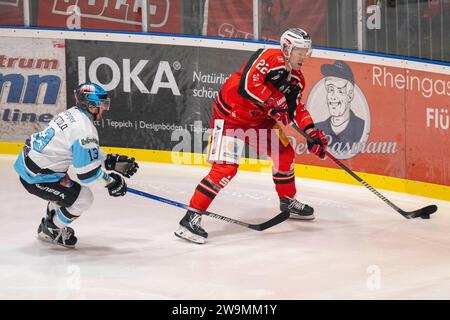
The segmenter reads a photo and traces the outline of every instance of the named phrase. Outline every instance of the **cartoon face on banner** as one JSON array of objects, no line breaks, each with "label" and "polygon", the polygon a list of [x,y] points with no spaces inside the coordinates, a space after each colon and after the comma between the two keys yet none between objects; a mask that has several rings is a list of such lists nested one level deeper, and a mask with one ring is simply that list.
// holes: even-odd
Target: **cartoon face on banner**
[{"label": "cartoon face on banner", "polygon": [[329,150],[337,159],[349,159],[357,155],[360,151],[362,146],[367,142],[370,131],[370,110],[366,99],[362,91],[355,82],[353,73],[350,67],[344,61],[337,61],[332,64],[322,64],[321,71],[324,77],[315,84],[309,95],[307,103],[308,109],[315,122],[316,128],[323,130],[329,142]]}]

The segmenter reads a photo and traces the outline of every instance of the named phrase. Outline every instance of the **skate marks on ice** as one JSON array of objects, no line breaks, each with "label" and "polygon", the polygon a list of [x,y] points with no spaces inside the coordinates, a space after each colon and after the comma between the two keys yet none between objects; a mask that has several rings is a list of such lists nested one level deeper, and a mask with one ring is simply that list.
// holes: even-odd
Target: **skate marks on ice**
[{"label": "skate marks on ice", "polygon": [[[429,220],[407,220],[394,212],[364,188],[303,179],[296,179],[300,200],[314,206],[316,219],[308,222],[288,220],[264,232],[256,232],[204,217],[204,224],[210,236],[206,245],[198,246],[174,238],[173,233],[185,212],[181,209],[132,195],[117,199],[110,198],[102,186],[92,187],[95,195],[94,205],[73,226],[79,239],[78,247],[72,250],[37,241],[36,231],[46,204],[25,192],[12,169],[13,158],[3,161],[0,156],[0,257],[0,298],[115,299],[207,299],[213,296],[218,299],[303,299],[450,298],[449,259],[450,202],[438,201],[439,211]],[[279,209],[270,174],[239,172],[237,176],[211,206],[211,210],[247,221],[257,222],[273,215]],[[128,180],[130,185],[187,204],[197,184],[209,170],[205,167],[195,168],[153,164],[143,164],[144,169],[136,174],[137,179]],[[406,209],[428,203],[427,199],[386,191],[388,197]],[[380,286],[372,285],[373,270],[380,270]]]}]

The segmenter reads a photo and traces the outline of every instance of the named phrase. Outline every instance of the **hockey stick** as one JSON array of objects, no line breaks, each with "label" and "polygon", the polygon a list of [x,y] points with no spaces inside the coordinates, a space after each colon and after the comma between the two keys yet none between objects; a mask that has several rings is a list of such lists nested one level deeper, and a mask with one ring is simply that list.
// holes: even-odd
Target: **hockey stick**
[{"label": "hockey stick", "polygon": [[[423,219],[429,219],[431,214],[437,211],[437,205],[430,205],[420,209],[413,211],[408,212],[401,209],[384,196],[356,174],[326,150],[323,152],[333,161],[340,167],[373,193],[396,211],[406,218],[409,219],[421,217]],[[294,123],[292,123],[292,128],[296,130],[300,134],[311,143],[315,142],[308,134],[302,130]]]},{"label": "hockey stick", "polygon": [[196,209],[184,204],[148,193],[131,188],[128,188],[128,192],[148,198],[191,211],[230,223],[235,224],[255,230],[262,231],[274,226],[284,221],[290,217],[289,212],[285,211],[280,213],[271,219],[263,223],[259,224],[251,224],[223,216],[212,212]]}]

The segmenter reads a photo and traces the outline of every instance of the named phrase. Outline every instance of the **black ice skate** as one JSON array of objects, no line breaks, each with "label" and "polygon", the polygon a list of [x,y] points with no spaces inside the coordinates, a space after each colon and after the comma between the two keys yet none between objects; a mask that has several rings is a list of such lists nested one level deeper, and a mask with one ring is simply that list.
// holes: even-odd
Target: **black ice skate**
[{"label": "black ice skate", "polygon": [[289,198],[280,198],[280,210],[283,211],[288,211],[290,214],[290,218],[305,220],[311,220],[315,219],[314,213],[314,209],[306,204],[300,202],[294,198],[293,199]]},{"label": "black ice skate", "polygon": [[47,208],[47,214],[45,218],[42,218],[41,223],[38,228],[38,238],[44,241],[54,243],[66,247],[70,248],[74,248],[77,241],[75,234],[73,229],[69,227],[65,227],[61,229],[56,226],[53,222],[53,217],[55,213],[55,210],[49,210],[50,204]]},{"label": "black ice skate", "polygon": [[180,221],[180,225],[178,230],[174,233],[177,237],[199,244],[203,244],[208,236],[208,234],[201,226],[201,215],[194,212],[188,210],[185,215]]}]

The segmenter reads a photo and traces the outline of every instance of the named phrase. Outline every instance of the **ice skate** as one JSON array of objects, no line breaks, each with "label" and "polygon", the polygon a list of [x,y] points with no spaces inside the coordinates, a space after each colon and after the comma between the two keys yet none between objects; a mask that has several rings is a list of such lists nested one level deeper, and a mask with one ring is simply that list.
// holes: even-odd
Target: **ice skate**
[{"label": "ice skate", "polygon": [[314,213],[314,209],[308,205],[300,202],[294,198],[280,198],[280,210],[283,211],[288,211],[290,214],[290,218],[304,220],[311,220],[315,219]]},{"label": "ice skate", "polygon": [[54,243],[66,247],[70,248],[74,248],[77,241],[75,234],[73,229],[69,227],[65,227],[61,229],[56,226],[53,222],[53,217],[55,214],[55,210],[50,210],[50,203],[47,209],[47,214],[45,218],[42,218],[41,223],[38,228],[38,238],[44,241]]},{"label": "ice skate", "polygon": [[201,226],[201,215],[191,211],[187,211],[184,217],[180,221],[180,225],[178,230],[174,234],[178,237],[186,240],[192,242],[199,244],[203,244],[208,236],[208,234]]}]

